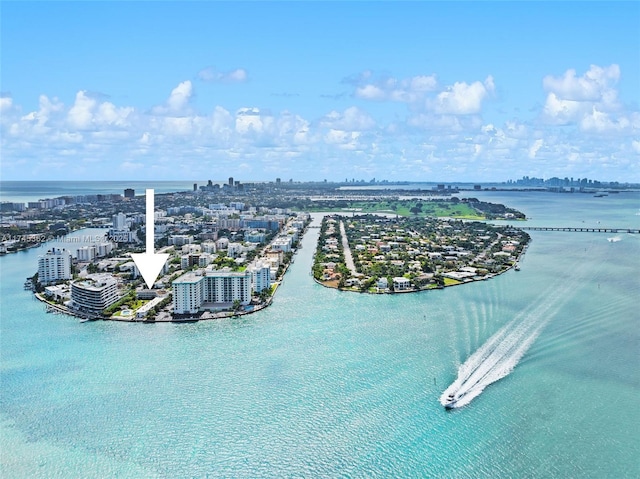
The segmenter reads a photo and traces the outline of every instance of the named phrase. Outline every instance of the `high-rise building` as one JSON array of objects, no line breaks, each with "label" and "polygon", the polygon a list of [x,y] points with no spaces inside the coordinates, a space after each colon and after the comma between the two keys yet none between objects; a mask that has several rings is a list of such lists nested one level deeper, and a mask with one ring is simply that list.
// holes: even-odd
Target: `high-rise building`
[{"label": "high-rise building", "polygon": [[72,278],[71,266],[72,260],[72,256],[70,251],[65,249],[54,248],[38,258],[38,281],[43,284],[47,284],[62,280],[67,280]]},{"label": "high-rise building", "polygon": [[234,185],[234,181],[233,177],[229,177],[228,182],[229,186],[233,187]]},{"label": "high-rise building", "polygon": [[124,197],[127,198],[134,198],[135,196],[135,190],[130,188],[128,188],[124,190]]},{"label": "high-rise building", "polygon": [[271,284],[270,277],[270,267],[268,263],[258,262],[256,264],[252,265],[247,268],[251,272],[252,278],[252,290],[257,293],[259,293],[266,289],[270,288]]},{"label": "high-rise building", "polygon": [[230,307],[236,300],[245,305],[249,304],[251,297],[251,283],[252,273],[248,270],[241,272],[234,272],[226,268],[221,270],[206,270],[204,276],[192,272],[184,274],[172,283],[174,314],[193,314],[202,309],[217,309]]},{"label": "high-rise building", "polygon": [[203,297],[202,293],[203,287],[203,276],[197,276],[193,273],[188,273],[175,280],[172,284],[173,309],[175,314],[193,314],[198,312],[203,302]]},{"label": "high-rise building", "polygon": [[95,244],[90,246],[85,246],[78,248],[77,253],[77,257],[78,261],[89,262],[94,260],[97,256],[97,248]]},{"label": "high-rise building", "polygon": [[116,231],[123,231],[128,230],[126,222],[126,215],[123,213],[118,213],[112,217],[113,226],[113,230]]}]

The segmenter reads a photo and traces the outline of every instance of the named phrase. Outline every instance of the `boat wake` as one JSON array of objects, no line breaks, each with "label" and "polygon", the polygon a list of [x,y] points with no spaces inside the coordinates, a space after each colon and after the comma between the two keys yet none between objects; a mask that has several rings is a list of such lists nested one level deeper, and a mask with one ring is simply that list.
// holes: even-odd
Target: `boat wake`
[{"label": "boat wake", "polygon": [[459,367],[457,379],[441,394],[440,403],[448,409],[458,408],[467,405],[489,385],[508,375],[515,367],[526,352],[534,342],[555,311],[559,309],[563,298],[569,292],[567,286],[541,296],[545,299],[531,310],[520,314],[490,338]]}]

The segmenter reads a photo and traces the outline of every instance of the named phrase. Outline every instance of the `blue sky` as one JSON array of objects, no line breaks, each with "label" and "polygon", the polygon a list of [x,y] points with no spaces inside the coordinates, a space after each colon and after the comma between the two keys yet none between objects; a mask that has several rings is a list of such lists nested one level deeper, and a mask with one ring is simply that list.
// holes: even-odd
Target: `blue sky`
[{"label": "blue sky", "polygon": [[640,2],[457,2],[437,3],[415,2],[1,2],[1,178],[5,180],[209,179],[271,180],[276,177],[298,180],[379,179],[425,181],[501,181],[526,175],[548,178],[552,176],[640,182]]}]

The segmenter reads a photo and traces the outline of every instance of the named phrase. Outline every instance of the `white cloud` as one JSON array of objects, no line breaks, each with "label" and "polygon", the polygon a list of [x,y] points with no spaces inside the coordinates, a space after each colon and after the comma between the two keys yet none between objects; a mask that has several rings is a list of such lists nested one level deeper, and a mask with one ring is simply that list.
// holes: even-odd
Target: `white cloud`
[{"label": "white cloud", "polygon": [[334,110],[329,113],[319,122],[322,127],[330,128],[353,131],[360,131],[373,129],[376,125],[375,120],[370,116],[356,106],[345,109],[343,113],[340,113]]},{"label": "white cloud", "polygon": [[483,100],[496,89],[492,78],[490,75],[484,82],[477,81],[471,84],[464,82],[457,82],[442,92],[438,94],[433,104],[433,108],[436,113],[443,114],[466,115],[479,113],[481,109]]},{"label": "white cloud", "polygon": [[222,140],[228,140],[235,126],[235,121],[231,113],[221,106],[216,106],[211,117],[211,130],[214,136]]},{"label": "white cloud", "polygon": [[[367,111],[354,105],[306,117],[291,111],[272,112],[258,106],[231,110],[227,104],[204,106],[206,114],[195,111],[194,86],[189,80],[179,83],[159,106],[145,112],[81,90],[71,105],[63,105],[58,99],[41,94],[38,109],[25,114],[11,97],[3,96],[0,140],[3,152],[2,173],[19,179],[27,171],[43,176],[45,169],[37,164],[43,160],[80,166],[88,158],[93,163],[80,173],[92,178],[112,178],[115,173],[143,168],[154,176],[175,179],[176,171],[206,178],[214,170],[249,171],[254,178],[274,175],[306,179],[373,176],[390,179],[489,180],[520,176],[586,176],[605,179],[597,170],[605,164],[613,179],[631,181],[640,174],[632,165],[640,151],[640,114],[617,105],[614,73],[603,73],[599,97],[595,100],[576,100],[580,86],[582,98],[592,95],[593,87],[583,87],[576,75],[566,75],[555,82],[548,80],[547,101],[542,111],[543,121],[524,119],[484,122],[479,113],[496,88],[492,77],[471,83],[460,82],[438,89],[434,76],[415,76],[401,81],[390,77],[379,79],[370,73],[361,75],[353,85],[361,97],[406,103],[407,114],[382,122],[378,116],[388,105],[369,105]],[[556,124],[571,124],[575,127],[557,128]]]},{"label": "white cloud", "polygon": [[586,131],[596,131],[600,132],[622,128],[629,126],[628,122],[624,117],[619,121],[613,121],[607,113],[600,111],[594,106],[592,109],[591,113],[585,115],[580,122],[580,128]]},{"label": "white cloud", "polygon": [[120,127],[128,126],[129,122],[128,121],[129,116],[133,113],[134,109],[131,107],[118,108],[113,103],[107,102],[103,102],[98,107],[95,116],[95,122],[99,125],[112,125]]},{"label": "white cloud", "polygon": [[382,100],[386,99],[386,93],[381,88],[374,85],[369,84],[361,87],[356,88],[355,95],[356,97],[367,100]]},{"label": "white cloud", "polygon": [[[128,118],[134,110],[130,107],[118,108],[113,103],[107,102],[98,103],[96,99],[88,95],[86,91],[79,91],[76,95],[74,104],[69,110],[67,114],[67,122],[70,127],[74,129],[81,130],[91,129],[101,126],[108,126],[125,127],[129,125]],[[38,120],[39,123],[46,122],[51,111],[60,110],[64,107],[60,104],[55,104],[50,102],[46,96],[41,96],[40,101],[40,110],[38,114],[31,113],[31,118]]]},{"label": "white cloud", "polygon": [[182,82],[176,87],[172,91],[168,100],[167,101],[167,105],[170,111],[176,112],[182,110],[188,103],[193,93],[192,83],[188,80]]},{"label": "white cloud", "polygon": [[391,101],[407,103],[413,103],[418,102],[424,99],[426,93],[436,90],[437,86],[437,80],[435,75],[420,75],[403,79],[398,79],[391,77],[383,77],[376,79],[371,71],[365,71],[356,78],[348,82],[356,85],[354,96],[361,99],[379,101]]},{"label": "white cloud", "polygon": [[227,78],[229,81],[236,82],[243,82],[247,80],[247,72],[243,69],[237,69],[232,71],[227,74]]},{"label": "white cloud", "polygon": [[149,145],[151,142],[151,136],[149,132],[144,132],[138,141],[141,145]]},{"label": "white cloud", "polygon": [[326,134],[324,138],[326,143],[338,146],[339,148],[349,150],[354,150],[358,148],[358,140],[360,136],[360,132],[352,132],[341,130],[334,129],[330,129]]},{"label": "white cloud", "polygon": [[548,92],[542,114],[542,120],[550,124],[570,125],[574,124],[584,131],[599,133],[634,131],[639,127],[634,122],[635,112],[626,112],[618,100],[618,93],[615,87],[621,75],[620,67],[616,63],[607,67],[591,65],[590,69],[581,76],[577,76],[576,71],[572,69],[566,71],[562,77],[545,76],[543,80],[543,87]]},{"label": "white cloud", "polygon": [[528,156],[531,159],[535,159],[537,153],[543,145],[544,141],[541,139],[536,139],[529,149]]},{"label": "white cloud", "polygon": [[579,101],[600,101],[609,95],[614,92],[613,87],[618,81],[620,77],[620,69],[617,64],[613,64],[607,67],[600,67],[592,64],[590,68],[583,76],[577,77],[574,69],[568,69],[562,77],[545,76],[543,80],[543,86],[546,91],[553,92],[563,99]]},{"label": "white cloud", "polygon": [[574,121],[582,115],[589,107],[589,105],[578,101],[561,99],[552,91],[547,97],[543,111],[548,121],[553,124],[567,124]]},{"label": "white cloud", "polygon": [[235,123],[235,129],[239,134],[256,133],[260,133],[264,130],[265,122],[259,108],[241,108],[236,112]]},{"label": "white cloud", "polygon": [[217,82],[240,83],[248,80],[248,75],[246,70],[242,68],[239,68],[225,72],[219,71],[214,67],[206,67],[198,73],[198,78],[203,81],[208,82]]},{"label": "white cloud", "polygon": [[11,108],[13,104],[13,100],[11,97],[7,96],[4,96],[0,97],[0,112],[3,113],[11,109]]},{"label": "white cloud", "polygon": [[96,100],[87,96],[86,91],[79,91],[76,95],[74,104],[70,109],[67,116],[68,122],[72,128],[81,129],[86,129],[92,126],[91,125],[93,116],[92,111],[95,108]]},{"label": "white cloud", "polygon": [[41,132],[44,126],[46,126],[50,119],[60,113],[64,112],[64,105],[55,97],[51,100],[45,95],[39,95],[39,110],[37,111],[31,112],[21,118],[28,122],[35,122]]}]

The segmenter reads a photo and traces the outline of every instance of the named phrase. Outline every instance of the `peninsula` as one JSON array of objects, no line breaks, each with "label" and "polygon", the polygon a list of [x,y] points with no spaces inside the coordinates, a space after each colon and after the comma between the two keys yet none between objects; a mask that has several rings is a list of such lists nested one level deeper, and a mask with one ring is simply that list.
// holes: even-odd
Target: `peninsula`
[{"label": "peninsula", "polygon": [[511,226],[500,226],[474,221],[465,221],[451,218],[383,216],[377,215],[332,215],[323,219],[313,267],[314,279],[323,285],[344,290],[373,293],[407,292],[446,287],[476,280],[484,280],[501,273],[513,267],[518,268],[517,262],[531,239],[527,233]]}]

